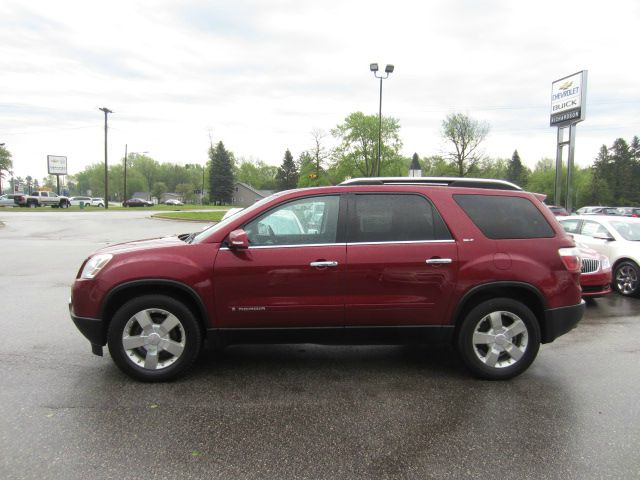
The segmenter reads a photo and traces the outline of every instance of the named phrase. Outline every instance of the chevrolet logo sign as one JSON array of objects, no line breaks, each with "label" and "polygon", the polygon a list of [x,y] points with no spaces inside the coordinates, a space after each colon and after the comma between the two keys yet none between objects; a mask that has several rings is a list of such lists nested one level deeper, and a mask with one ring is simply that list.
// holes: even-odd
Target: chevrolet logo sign
[{"label": "chevrolet logo sign", "polygon": [[573,82],[574,81],[568,81],[559,86],[560,91],[561,90],[566,90],[572,86]]}]

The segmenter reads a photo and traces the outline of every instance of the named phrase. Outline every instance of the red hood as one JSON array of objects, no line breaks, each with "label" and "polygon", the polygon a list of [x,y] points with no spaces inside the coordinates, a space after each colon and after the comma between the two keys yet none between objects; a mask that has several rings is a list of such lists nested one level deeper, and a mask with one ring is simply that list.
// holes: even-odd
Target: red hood
[{"label": "red hood", "polygon": [[176,236],[171,236],[169,237],[155,238],[117,244],[107,246],[100,250],[99,253],[109,253],[114,254],[123,253],[127,253],[135,251],[162,248],[180,245],[187,245]]}]

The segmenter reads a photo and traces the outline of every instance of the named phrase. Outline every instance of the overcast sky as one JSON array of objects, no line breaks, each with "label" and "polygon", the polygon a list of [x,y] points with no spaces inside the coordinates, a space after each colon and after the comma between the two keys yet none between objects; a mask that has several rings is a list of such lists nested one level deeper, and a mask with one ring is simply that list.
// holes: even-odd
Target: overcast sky
[{"label": "overcast sky", "polygon": [[0,141],[12,152],[16,176],[46,176],[46,155],[66,155],[71,175],[90,164],[104,161],[104,115],[97,108],[109,107],[109,160],[122,160],[126,143],[133,152],[147,151],[155,160],[180,163],[205,163],[209,138],[220,140],[238,157],[255,158],[279,165],[288,147],[295,157],[311,146],[311,129],[331,130],[354,110],[377,115],[379,85],[369,70],[369,62],[394,63],[395,71],[383,85],[383,114],[400,119],[404,155],[418,153],[421,157],[443,153],[448,148],[440,136],[442,119],[450,112],[463,112],[492,126],[484,148],[490,157],[510,158],[515,148],[530,167],[543,157],[555,158],[556,129],[549,127],[551,81],[584,69],[589,70],[587,119],[577,128],[576,161],[582,165],[591,163],[601,145],[640,134],[640,66],[638,61],[640,1],[388,1],[384,2],[347,0],[213,1],[4,1],[0,18]]}]

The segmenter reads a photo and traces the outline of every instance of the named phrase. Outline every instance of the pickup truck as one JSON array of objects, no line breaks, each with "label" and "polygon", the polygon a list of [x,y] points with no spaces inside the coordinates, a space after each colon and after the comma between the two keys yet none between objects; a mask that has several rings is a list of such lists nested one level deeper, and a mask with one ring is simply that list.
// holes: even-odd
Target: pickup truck
[{"label": "pickup truck", "polygon": [[65,196],[58,196],[55,192],[45,191],[36,191],[24,198],[26,200],[22,206],[33,208],[40,206],[50,206],[54,208],[68,208],[70,204],[69,198]]}]

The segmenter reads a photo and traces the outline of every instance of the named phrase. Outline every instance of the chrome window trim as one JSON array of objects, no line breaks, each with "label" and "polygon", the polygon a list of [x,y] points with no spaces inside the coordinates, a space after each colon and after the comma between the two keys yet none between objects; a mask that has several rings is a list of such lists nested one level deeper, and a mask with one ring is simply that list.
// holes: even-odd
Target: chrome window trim
[{"label": "chrome window trim", "polygon": [[[263,249],[286,248],[315,247],[342,246],[377,245],[410,244],[421,244],[444,243],[455,243],[455,240],[451,239],[452,240],[431,240],[409,241],[398,241],[376,242],[363,242],[341,243],[302,244],[282,245],[270,245],[250,246],[248,250],[255,249]],[[226,251],[233,250],[228,247],[221,247],[219,251]]]},{"label": "chrome window trim", "polygon": [[424,240],[402,241],[394,241],[372,242],[352,242],[346,244],[348,245],[377,245],[400,244],[420,244],[443,243],[455,243],[455,240],[451,239],[445,240]]}]

